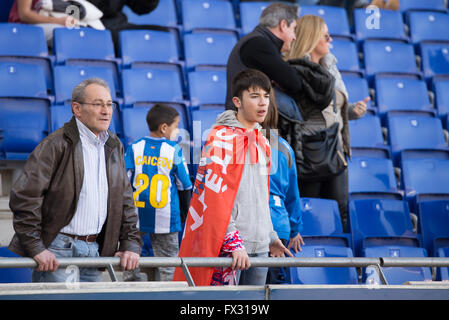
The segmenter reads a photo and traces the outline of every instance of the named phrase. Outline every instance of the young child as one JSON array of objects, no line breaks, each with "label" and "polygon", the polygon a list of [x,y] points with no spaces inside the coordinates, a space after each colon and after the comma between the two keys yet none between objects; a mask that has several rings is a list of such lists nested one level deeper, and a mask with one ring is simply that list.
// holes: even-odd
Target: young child
[{"label": "young child", "polygon": [[[155,256],[177,257],[179,249],[179,242],[178,233],[181,229],[181,218],[178,191],[190,190],[192,186],[189,176],[186,162],[183,156],[181,147],[173,140],[176,136],[180,117],[176,109],[166,104],[158,103],[149,110],[146,120],[150,131],[150,136],[143,137],[129,146],[125,155],[125,164],[132,184],[134,201],[139,214],[139,227],[141,232],[150,234],[151,245]],[[173,276],[174,268],[170,267],[159,268],[160,281],[171,281]]]},{"label": "young child", "polygon": [[[262,133],[260,124],[266,117],[269,105],[269,97],[271,90],[271,83],[267,76],[261,72],[253,69],[248,69],[237,74],[232,81],[233,101],[238,111],[228,110],[217,116],[217,123],[212,129],[203,148],[202,155],[199,165],[179,257],[233,257],[232,268],[191,268],[190,272],[196,285],[227,285],[232,284],[255,285],[265,285],[268,268],[250,268],[249,256],[256,257],[267,257],[269,252],[276,257],[292,254],[281,242],[273,228],[270,216],[269,199],[269,173],[270,147],[267,140]],[[182,269],[176,268],[174,281],[185,281]]]}]

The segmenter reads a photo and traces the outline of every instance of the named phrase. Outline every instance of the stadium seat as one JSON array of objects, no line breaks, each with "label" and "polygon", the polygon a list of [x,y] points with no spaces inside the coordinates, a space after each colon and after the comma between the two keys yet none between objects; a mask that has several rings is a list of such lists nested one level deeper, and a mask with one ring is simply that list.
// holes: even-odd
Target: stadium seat
[{"label": "stadium seat", "polygon": [[371,78],[376,74],[406,74],[418,77],[420,77],[420,73],[417,67],[413,45],[405,43],[390,41],[384,41],[370,40],[363,43],[364,63],[366,75]]},{"label": "stadium seat", "polygon": [[435,108],[443,124],[443,127],[447,129],[447,117],[449,114],[449,78],[447,79],[441,79],[433,82],[432,84],[434,95],[434,100]]},{"label": "stadium seat", "polygon": [[123,66],[125,68],[135,67],[143,64],[144,66],[149,63],[161,63],[180,64],[181,59],[180,52],[180,48],[178,36],[175,32],[169,31],[141,30],[124,30],[119,33],[119,40],[120,44],[119,49],[122,60]]},{"label": "stadium seat", "polygon": [[119,77],[120,61],[115,56],[114,48],[110,30],[98,30],[90,28],[71,29],[65,28],[58,28],[54,30],[53,47],[56,59],[56,64],[61,65],[101,66],[110,68],[113,73],[116,89],[120,88],[119,81]]},{"label": "stadium seat", "polygon": [[350,230],[353,241],[353,251],[356,256],[361,256],[363,248],[371,246],[388,245],[414,246],[420,247],[419,238],[414,234],[408,203],[402,200],[384,199],[357,199],[349,202],[349,214]]},{"label": "stadium seat", "polygon": [[392,77],[376,77],[374,84],[377,108],[380,116],[383,117],[394,114],[410,114],[431,116],[435,116],[435,111],[431,107],[427,86],[424,80],[410,78]]},{"label": "stadium seat", "polygon": [[146,67],[148,68],[128,69],[124,69],[122,72],[122,80],[124,104],[128,107],[138,103],[161,102],[168,102],[173,103],[186,104],[183,92],[184,92],[182,75],[175,69],[164,69],[152,67]]},{"label": "stadium seat", "polygon": [[[354,103],[358,101],[361,101],[370,95],[370,93],[367,79],[363,77],[350,75],[342,71],[342,79],[344,83],[348,93],[348,97],[349,103]],[[374,104],[371,100],[367,102],[367,112],[373,115],[377,113],[377,109]]]},{"label": "stadium seat", "polygon": [[111,93],[112,100],[116,100],[117,94],[113,74],[109,68],[92,66],[80,66],[71,65],[67,66],[57,66],[54,68],[55,90],[55,104],[63,104],[68,101],[71,101],[72,96],[72,92],[75,86],[85,80],[93,77],[97,77],[104,80],[108,83]]},{"label": "stadium seat", "polygon": [[445,76],[449,76],[449,43],[421,43],[419,46],[419,51],[420,49],[422,60],[421,64],[425,79],[431,79],[432,77]]},{"label": "stadium seat", "polygon": [[12,23],[0,23],[0,62],[7,61],[34,64],[39,65],[43,68],[45,76],[47,89],[50,94],[53,93],[53,77],[52,68],[54,61],[54,57],[49,55],[45,36],[42,28],[38,26]]},{"label": "stadium seat", "polygon": [[237,32],[235,18],[231,1],[213,0],[181,0],[181,6],[184,32],[190,32],[196,29],[204,29],[208,30],[213,29],[217,29],[228,30]]},{"label": "stadium seat", "polygon": [[348,161],[348,186],[350,199],[371,198],[379,198],[402,199],[402,196],[398,189],[397,182],[393,166],[393,163],[391,159],[387,159],[364,157],[352,157],[352,160]]},{"label": "stadium seat", "polygon": [[430,256],[437,256],[439,248],[449,247],[449,200],[433,200],[431,201],[422,201],[419,203],[418,220],[419,230],[422,235],[423,240],[423,244]]},{"label": "stadium seat", "polygon": [[[328,284],[358,284],[358,278],[356,268],[352,267],[290,267],[286,269],[291,284]],[[301,251],[297,253],[292,252],[295,257],[317,258],[322,257],[343,257],[352,258],[353,254],[351,249],[347,247],[319,245],[307,245],[302,247]]]},{"label": "stadium seat", "polygon": [[333,6],[311,5],[304,5],[300,7],[299,16],[308,15],[313,15],[320,16],[325,22],[328,27],[329,33],[332,37],[345,37],[352,38],[347,13],[345,9],[340,7]]},{"label": "stadium seat", "polygon": [[205,104],[215,104],[224,105],[226,96],[226,70],[196,70],[188,73],[189,95],[192,108],[198,106]]},{"label": "stadium seat", "polygon": [[192,121],[192,165],[191,169],[193,176],[195,176],[198,164],[200,160],[201,156],[202,147],[206,140],[212,126],[216,123],[216,119],[218,115],[225,111],[225,105],[200,105],[199,107],[191,109]]},{"label": "stadium seat", "polygon": [[[389,285],[399,285],[409,281],[432,281],[432,275],[429,267],[398,267],[382,267],[383,272]],[[363,250],[363,257],[383,257],[387,258],[394,257],[427,257],[427,253],[424,248],[403,246],[378,246],[374,247],[368,247]],[[362,281],[366,281],[366,273],[362,271]]]},{"label": "stadium seat", "polygon": [[[27,283],[31,282],[31,268],[0,268],[0,283]],[[12,252],[6,247],[0,247],[0,258],[16,258],[20,257],[20,256]]]},{"label": "stadium seat", "polygon": [[178,23],[176,5],[174,0],[159,0],[158,4],[156,9],[147,14],[139,15],[133,12],[129,7],[125,5],[122,10],[125,15],[127,16],[128,22],[137,25],[155,25],[168,27],[173,28],[178,28]]},{"label": "stadium seat", "polygon": [[363,72],[360,67],[358,54],[357,47],[355,43],[349,40],[336,38],[330,43],[331,53],[338,59],[337,63],[339,71],[343,73],[354,73],[359,74],[363,76]]},{"label": "stadium seat", "polygon": [[409,16],[410,34],[411,41],[416,44],[423,41],[449,41],[449,33],[445,31],[449,29],[449,15],[445,13],[437,12],[410,12],[408,16]]},{"label": "stadium seat", "polygon": [[301,198],[300,201],[303,214],[303,229],[301,235],[307,245],[325,245],[342,246],[351,247],[351,240],[348,234],[344,233],[343,227],[337,202],[335,200],[314,198]]},{"label": "stadium seat", "polygon": [[449,199],[449,160],[443,159],[408,159],[402,161],[402,174],[401,185],[410,206],[412,212],[416,212],[416,204],[424,200]]},{"label": "stadium seat", "polygon": [[226,66],[228,57],[232,49],[237,42],[237,38],[233,33],[199,32],[184,35],[184,49],[186,66],[189,71],[198,66],[204,65],[211,66],[219,66],[224,68]]},{"label": "stadium seat", "polygon": [[240,13],[241,33],[242,36],[246,35],[253,31],[254,28],[259,24],[259,20],[262,12],[268,5],[266,1],[245,1],[243,2],[239,2]]},{"label": "stadium seat", "polygon": [[[449,267],[439,267],[441,268],[437,268],[436,276],[436,280],[439,281],[449,281]],[[438,249],[438,253],[437,255],[438,257],[449,258],[449,247],[444,247],[446,248],[440,248]]]},{"label": "stadium seat", "polygon": [[398,116],[390,116],[387,118],[388,136],[388,141],[391,148],[395,166],[399,167],[401,162],[406,159],[419,158],[435,158],[449,159],[449,148],[447,147],[441,122],[439,118],[425,117],[421,117],[414,115],[402,115]]},{"label": "stadium seat", "polygon": [[352,156],[357,157],[361,156],[381,158],[390,158],[390,151],[384,140],[380,119],[377,116],[368,114],[363,117],[355,120],[350,120],[349,124],[351,143]]},{"label": "stadium seat", "polygon": [[[62,105],[52,105],[50,108],[50,124],[51,132],[53,132],[62,127],[63,127],[66,122],[70,121],[73,115],[70,101]],[[120,137],[122,136],[122,132],[119,117],[119,110],[115,110],[111,122],[109,129],[110,130],[115,133]]]},{"label": "stadium seat", "polygon": [[436,11],[447,12],[447,11],[444,0],[428,0],[424,1],[420,0],[400,0],[400,4],[399,9],[401,12],[410,11]]},{"label": "stadium seat", "polygon": [[[368,39],[377,39],[390,40],[407,41],[408,39],[405,32],[403,19],[401,13],[397,11],[382,9],[375,11],[363,9],[354,9],[354,26],[356,38],[359,42]],[[377,15],[378,25],[374,23],[376,19],[371,19],[373,14]]]},{"label": "stadium seat", "polygon": [[17,63],[3,63],[0,63],[0,159],[5,160],[25,160],[29,154],[36,146],[48,133],[48,124],[50,100],[47,95],[47,91],[44,73],[41,66]]}]

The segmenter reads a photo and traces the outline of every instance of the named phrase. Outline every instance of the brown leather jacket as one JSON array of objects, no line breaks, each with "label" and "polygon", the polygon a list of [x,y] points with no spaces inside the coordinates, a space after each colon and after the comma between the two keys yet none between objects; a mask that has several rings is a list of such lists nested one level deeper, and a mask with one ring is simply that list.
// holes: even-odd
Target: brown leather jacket
[{"label": "brown leather jacket", "polygon": [[[16,232],[9,246],[10,250],[22,256],[33,257],[47,248],[55,238],[59,231],[70,222],[76,210],[84,174],[82,147],[80,141],[76,120],[73,116],[71,121],[44,139],[40,143],[30,155],[23,172],[17,182],[13,185],[10,197],[10,208],[13,213],[13,225]],[[108,198],[108,215],[102,230],[97,240],[101,256],[113,256],[116,251],[132,251],[140,254],[141,248],[141,241],[137,225],[137,218],[132,195],[132,189],[124,167],[124,148],[117,136],[109,131],[109,138],[104,145],[109,193]]]}]

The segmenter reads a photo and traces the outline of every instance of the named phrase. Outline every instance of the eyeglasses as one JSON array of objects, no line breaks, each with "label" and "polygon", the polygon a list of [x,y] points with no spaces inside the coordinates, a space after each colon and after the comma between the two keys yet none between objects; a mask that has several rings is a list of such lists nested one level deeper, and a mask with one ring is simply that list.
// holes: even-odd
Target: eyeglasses
[{"label": "eyeglasses", "polygon": [[324,36],[324,37],[327,43],[328,42],[329,42],[331,37],[329,33],[326,33]]},{"label": "eyeglasses", "polygon": [[86,102],[82,102],[74,101],[77,102],[80,104],[84,104],[91,105],[96,109],[97,109],[101,108],[105,106],[109,109],[116,110],[117,108],[117,103],[113,102],[106,102],[108,103],[100,102],[96,102],[92,103]]}]

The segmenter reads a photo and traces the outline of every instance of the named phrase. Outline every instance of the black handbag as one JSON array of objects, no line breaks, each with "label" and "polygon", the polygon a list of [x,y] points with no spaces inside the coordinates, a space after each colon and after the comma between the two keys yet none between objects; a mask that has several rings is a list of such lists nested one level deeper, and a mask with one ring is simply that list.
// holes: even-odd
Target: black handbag
[{"label": "black handbag", "polygon": [[[347,166],[343,151],[339,142],[338,132],[340,123],[336,122],[328,128],[322,130],[312,135],[308,135],[302,134],[302,159],[297,160],[299,167],[299,175],[301,179],[310,180],[318,180],[327,178],[338,174],[344,170]],[[334,113],[337,113],[336,98],[334,94]]]}]

